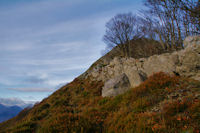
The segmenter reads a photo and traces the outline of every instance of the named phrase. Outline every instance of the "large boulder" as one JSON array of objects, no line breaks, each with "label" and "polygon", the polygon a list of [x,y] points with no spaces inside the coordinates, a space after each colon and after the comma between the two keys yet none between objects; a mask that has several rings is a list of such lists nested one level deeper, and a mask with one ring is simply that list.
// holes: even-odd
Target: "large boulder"
[{"label": "large boulder", "polygon": [[153,73],[160,72],[160,71],[165,72],[170,74],[174,74],[173,73],[176,69],[176,65],[178,62],[178,56],[176,55],[171,55],[167,53],[168,54],[164,54],[159,56],[158,55],[152,56],[147,59],[146,60],[143,64],[143,69],[144,73],[146,73],[148,77],[152,75]]},{"label": "large boulder", "polygon": [[187,49],[185,48],[189,49],[193,48],[198,47],[199,44],[200,46],[200,36],[190,36],[186,37],[186,39],[184,41],[184,48]]},{"label": "large boulder", "polygon": [[200,36],[195,36],[193,37],[187,37],[184,42],[184,50],[179,52],[179,60],[180,64],[177,67],[177,68],[176,72],[187,77],[190,77],[197,80],[200,80]]},{"label": "large boulder", "polygon": [[130,83],[128,78],[124,72],[122,75],[121,73],[121,75],[109,80],[106,82],[105,83],[103,88],[102,89],[102,95],[103,97],[110,96],[115,96],[123,93],[130,89]]},{"label": "large boulder", "polygon": [[124,70],[130,82],[131,87],[133,88],[139,85],[139,84],[147,79],[147,76],[144,72],[136,70],[135,67],[132,67]]}]

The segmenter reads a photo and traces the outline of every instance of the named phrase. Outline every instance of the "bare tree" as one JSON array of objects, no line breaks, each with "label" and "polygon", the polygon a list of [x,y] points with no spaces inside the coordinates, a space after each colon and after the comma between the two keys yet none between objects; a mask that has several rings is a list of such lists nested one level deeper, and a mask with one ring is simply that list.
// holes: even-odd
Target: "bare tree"
[{"label": "bare tree", "polygon": [[124,56],[129,57],[130,55],[130,41],[135,38],[138,38],[139,36],[137,29],[138,29],[136,23],[136,16],[132,15],[132,13],[127,13],[123,14],[118,14],[111,19],[106,23],[106,32],[103,38],[104,41],[108,46],[113,47],[117,45],[119,46],[119,47],[123,52]]},{"label": "bare tree", "polygon": [[162,38],[166,44],[169,44],[169,46],[173,46],[177,44],[176,43],[177,34],[175,34],[175,23],[176,23],[173,17],[174,17],[173,11],[174,7],[172,6],[171,5],[170,0],[161,0],[163,1],[157,0],[146,0],[145,5],[149,8],[148,13],[149,11],[150,15],[155,17],[159,22],[159,28],[157,32],[157,33],[161,33],[160,39]]},{"label": "bare tree", "polygon": [[106,24],[106,32],[103,38],[104,42],[107,44],[108,48],[113,48],[114,46],[118,46],[126,57],[130,57],[130,41],[134,39],[141,38],[141,37],[148,38],[156,40],[159,40],[164,50],[177,50],[183,48],[183,41],[185,37],[192,35],[200,35],[200,0],[144,0],[144,3],[148,9],[142,11],[142,15],[138,16],[134,15],[131,13],[119,14],[115,16],[109,21]]},{"label": "bare tree", "polygon": [[141,37],[146,38],[148,38],[152,40],[153,38],[153,40],[157,40],[159,39],[160,41],[161,46],[162,44],[163,49],[167,49],[167,46],[165,42],[164,41],[163,35],[165,32],[163,28],[160,24],[158,20],[153,18],[151,15],[151,17],[147,15],[143,15],[146,14],[144,11],[143,12],[144,14],[138,17],[137,22],[138,20],[138,25],[139,25],[138,27]]},{"label": "bare tree", "polygon": [[178,0],[180,4],[180,6],[179,4],[181,10],[183,11],[185,15],[184,16],[184,26],[188,28],[187,29],[186,33],[188,34],[189,31],[189,34],[195,34],[199,35],[200,33],[200,0]]},{"label": "bare tree", "polygon": [[[198,32],[199,22],[199,8],[200,2],[196,0],[145,0],[145,4],[148,8],[148,10],[144,12],[146,16],[147,14],[156,21],[157,29],[154,29],[154,32],[159,36],[161,43],[163,42],[167,48],[178,49],[183,47],[182,43],[184,38],[189,35],[192,35]],[[196,17],[191,17],[194,16]]]}]

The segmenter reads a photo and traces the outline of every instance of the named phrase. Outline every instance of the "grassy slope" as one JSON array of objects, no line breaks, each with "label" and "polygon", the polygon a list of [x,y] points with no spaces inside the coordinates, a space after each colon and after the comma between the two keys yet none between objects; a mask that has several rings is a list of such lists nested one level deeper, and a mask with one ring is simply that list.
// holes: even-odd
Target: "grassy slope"
[{"label": "grassy slope", "polygon": [[90,82],[90,79],[76,79],[71,83],[63,87],[47,98],[29,110],[25,110],[21,115],[1,124],[0,125],[0,132],[36,132],[41,133],[54,132],[52,133],[61,132],[120,132],[137,132],[135,133],[145,132],[199,132],[200,126],[200,82],[189,79],[178,77],[172,77],[161,72],[153,75],[147,80],[139,86],[130,90],[131,91],[113,98],[101,98],[101,88],[103,84],[100,82]]}]

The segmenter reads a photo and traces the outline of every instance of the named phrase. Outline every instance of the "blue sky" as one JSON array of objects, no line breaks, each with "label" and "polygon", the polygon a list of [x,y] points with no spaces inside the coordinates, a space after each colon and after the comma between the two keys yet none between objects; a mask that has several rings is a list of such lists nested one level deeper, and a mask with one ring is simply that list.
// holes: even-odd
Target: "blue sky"
[{"label": "blue sky", "polygon": [[0,0],[0,103],[6,104],[5,101],[11,101],[16,105],[15,101],[23,101],[26,103],[39,101],[46,97],[61,86],[69,82],[82,73],[95,61],[101,56],[101,51],[105,49],[106,45],[101,41],[105,31],[105,23],[112,17],[118,13],[124,13],[131,12],[135,13],[142,8],[142,0]]}]

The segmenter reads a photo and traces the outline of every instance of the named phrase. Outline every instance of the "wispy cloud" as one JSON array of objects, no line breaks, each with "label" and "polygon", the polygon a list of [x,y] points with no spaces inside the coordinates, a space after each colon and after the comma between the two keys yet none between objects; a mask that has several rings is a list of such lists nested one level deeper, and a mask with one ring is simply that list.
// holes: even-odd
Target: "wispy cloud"
[{"label": "wispy cloud", "polygon": [[20,91],[25,92],[51,92],[56,89],[42,88],[7,88],[10,90]]},{"label": "wispy cloud", "polygon": [[20,98],[13,97],[11,98],[0,98],[0,104],[2,104],[6,106],[15,106],[16,105],[22,107],[26,107],[30,105],[32,105],[37,101],[26,101],[26,102],[20,99]]},{"label": "wispy cloud", "polygon": [[69,82],[82,73],[96,60],[101,56],[101,50],[105,49],[105,44],[101,41],[105,30],[105,24],[114,14],[121,12],[125,12],[138,9],[136,8],[141,2],[141,0],[96,0],[98,1],[90,0],[61,0],[57,1],[45,0],[34,0],[28,1],[22,0],[24,1],[3,1],[7,4],[0,3],[0,30],[1,28],[0,37],[0,95],[4,96],[4,94],[13,96],[17,91],[19,96],[27,96],[32,95],[38,99],[40,99],[61,86]]},{"label": "wispy cloud", "polygon": [[28,78],[24,81],[26,81],[33,84],[41,84],[45,83],[48,79],[48,76],[45,74],[41,74],[43,75],[31,75],[27,76]]}]

